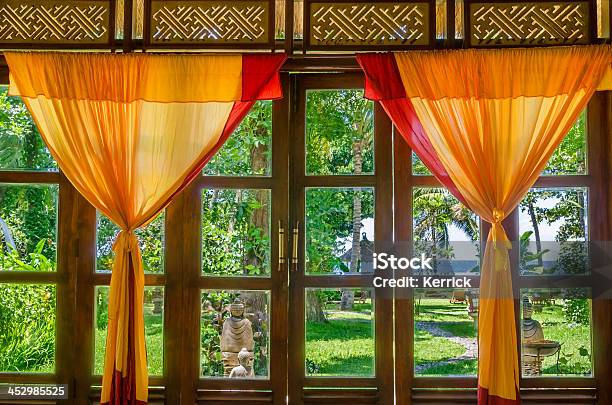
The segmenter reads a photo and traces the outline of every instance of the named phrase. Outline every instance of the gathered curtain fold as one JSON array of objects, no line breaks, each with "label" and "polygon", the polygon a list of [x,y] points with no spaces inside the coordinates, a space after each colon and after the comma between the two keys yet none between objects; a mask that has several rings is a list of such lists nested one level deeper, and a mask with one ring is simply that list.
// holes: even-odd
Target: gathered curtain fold
[{"label": "gathered curtain fold", "polygon": [[428,168],[454,196],[491,225],[482,262],[478,326],[479,357],[478,388],[478,404],[504,404],[519,403],[519,365],[509,253],[511,245],[501,222],[514,210],[542,172],[550,157],[596,90],[608,88],[612,58],[609,45],[526,49],[436,51],[357,55],[366,77],[366,97],[380,102],[401,134]]},{"label": "gathered curtain fold", "polygon": [[280,98],[281,92],[278,71],[285,59],[285,55],[180,55],[4,52],[11,76],[9,94],[21,96],[30,111],[47,146],[66,177],[89,202],[121,228],[113,246],[115,257],[112,269],[109,302],[109,316],[101,404],[147,404],[148,382],[143,313],[144,275],[139,245],[134,231],[150,222],[195,177],[226,140],[257,100]]}]

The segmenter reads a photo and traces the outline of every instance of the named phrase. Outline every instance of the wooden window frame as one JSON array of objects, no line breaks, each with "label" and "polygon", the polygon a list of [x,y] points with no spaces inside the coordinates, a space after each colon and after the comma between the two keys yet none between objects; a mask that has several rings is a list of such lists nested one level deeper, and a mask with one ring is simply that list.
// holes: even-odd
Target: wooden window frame
[{"label": "wooden window frame", "polygon": [[374,189],[374,240],[375,246],[382,242],[391,242],[393,238],[392,189],[392,124],[379,103],[374,103],[374,173],[359,175],[306,175],[306,90],[363,89],[364,85],[363,73],[359,73],[301,75],[293,82],[295,102],[291,120],[293,137],[291,150],[290,223],[293,228],[299,220],[298,267],[290,276],[290,311],[292,315],[289,333],[289,370],[288,379],[290,404],[334,399],[343,403],[353,403],[361,398],[367,403],[393,403],[393,351],[393,308],[392,299],[375,293],[374,315],[373,324],[374,328],[375,356],[374,375],[370,377],[307,377],[304,369],[305,349],[305,314],[305,288],[326,288],[361,287],[374,289],[372,281],[375,274],[361,276],[313,275],[305,274],[305,189],[311,187],[365,187]]},{"label": "wooden window frame", "polygon": [[[290,202],[290,181],[297,160],[290,158],[290,140],[297,130],[294,118],[299,106],[297,81],[284,72],[282,78],[285,98],[273,103],[273,167],[271,177],[241,177],[203,176],[177,197],[167,209],[165,219],[165,274],[145,274],[146,286],[164,286],[164,376],[150,378],[150,403],[192,403],[203,400],[230,387],[226,380],[199,378],[199,342],[195,332],[185,333],[185,324],[199,332],[199,295],[201,289],[227,288],[266,289],[272,291],[271,304],[274,319],[270,343],[272,368],[268,385],[255,381],[237,383],[244,392],[230,395],[246,395],[247,390],[263,388],[272,392],[272,401],[282,403],[289,393],[293,403],[300,403],[303,397],[282,377],[287,374],[290,384],[299,378],[287,365],[287,353],[295,348],[279,337],[289,335],[289,288],[287,268],[280,272],[275,271],[277,238],[276,221],[296,218],[296,205]],[[0,272],[0,283],[49,283],[57,285],[56,352],[56,374],[0,373],[0,383],[50,383],[69,384],[70,399],[58,403],[88,404],[99,399],[100,376],[93,376],[93,342],[95,286],[110,283],[110,274],[95,273],[96,227],[96,211],[76,190],[61,172],[42,172],[23,170],[1,170],[0,184],[58,184],[57,272],[53,273]],[[272,269],[270,279],[254,278],[236,284],[227,278],[202,276],[200,272],[199,204],[202,187],[253,188],[269,188],[286,196],[274,204],[271,222]],[[396,404],[408,404],[439,397],[438,388],[455,388],[452,398],[475,399],[476,377],[414,377],[411,362],[398,360],[404,358],[413,359],[413,328],[404,326],[414,324],[411,301],[397,299],[376,306],[375,326],[377,331],[394,323],[394,330],[376,343],[376,383],[380,402],[392,398],[394,380]],[[392,125],[382,109],[377,103],[375,107],[376,155],[376,170],[373,176],[328,176],[327,186],[357,186],[376,185],[376,215],[382,219],[391,206],[395,215],[385,218],[381,230],[376,230],[376,240],[412,241],[412,188],[420,186],[440,186],[433,176],[412,176],[411,150],[396,133],[392,138]],[[592,99],[587,110],[588,152],[589,175],[554,176],[540,177],[535,187],[570,186],[586,186],[590,188],[589,232],[591,240],[612,240],[610,221],[594,221],[593,212],[610,212],[609,189],[609,167],[610,134],[612,127],[612,92],[598,92]],[[612,333],[612,299],[597,299],[592,302],[592,338],[594,374],[593,378],[555,377],[522,379],[521,385],[526,396],[530,388],[582,388],[595,392],[600,403],[612,402],[612,388],[604,377],[612,375],[612,349],[607,341]],[[321,63],[321,58],[306,59],[297,65],[297,69],[330,70],[336,59]],[[349,73],[332,79],[321,77],[314,80],[317,86],[344,87]],[[533,276],[519,276],[513,272],[515,288],[536,287],[542,284]],[[513,212],[505,223],[510,239],[516,238],[518,231],[517,213]],[[321,286],[336,285],[333,276],[324,276],[318,282]],[[354,383],[342,384],[349,395],[355,395]],[[380,142],[393,142],[392,159],[388,148],[380,148]],[[321,185],[318,178],[311,181],[307,176],[302,180],[310,185]],[[347,68],[342,60],[339,69],[354,70],[353,63]],[[8,83],[8,75],[1,74],[0,83]],[[293,222],[283,223],[288,231]],[[519,304],[516,299],[517,326]],[[589,278],[588,283],[595,283],[597,279]],[[331,388],[320,383],[322,389]],[[196,216],[185,215],[195,211]]]}]

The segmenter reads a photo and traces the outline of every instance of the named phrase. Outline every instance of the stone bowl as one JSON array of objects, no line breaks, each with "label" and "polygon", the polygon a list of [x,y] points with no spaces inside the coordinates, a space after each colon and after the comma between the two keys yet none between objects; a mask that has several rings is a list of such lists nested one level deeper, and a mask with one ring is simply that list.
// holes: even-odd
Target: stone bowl
[{"label": "stone bowl", "polygon": [[539,341],[535,341],[522,344],[522,354],[526,356],[530,356],[537,357],[537,356],[544,357],[551,356],[555,354],[559,351],[560,347],[560,343],[556,341],[544,340]]}]

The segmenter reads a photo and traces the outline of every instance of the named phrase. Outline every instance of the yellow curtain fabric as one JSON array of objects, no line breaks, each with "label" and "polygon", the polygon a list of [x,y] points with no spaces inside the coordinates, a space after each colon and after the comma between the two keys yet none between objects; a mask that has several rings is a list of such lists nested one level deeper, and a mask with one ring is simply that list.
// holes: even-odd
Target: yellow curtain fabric
[{"label": "yellow curtain fabric", "polygon": [[127,56],[90,54],[19,53],[5,52],[11,74],[11,90],[13,95],[21,95],[34,118],[42,136],[62,171],[83,196],[122,229],[114,245],[115,259],[113,264],[109,305],[109,322],[101,403],[115,403],[113,398],[134,398],[133,386],[137,403],[146,403],[148,386],[142,303],[143,299],[144,280],[140,250],[133,231],[153,219],[166,205],[188,176],[219,141],[235,102],[242,96],[242,60],[240,56],[131,55]]},{"label": "yellow curtain fabric", "polygon": [[395,59],[407,94],[437,156],[469,207],[483,219],[492,224],[482,264],[479,312],[479,387],[489,397],[516,401],[519,382],[516,333],[509,256],[510,244],[501,222],[517,205],[536,180],[554,151],[586,105],[611,63],[610,47],[605,46],[587,47],[492,50],[396,53]]},{"label": "yellow curtain fabric", "polygon": [[143,54],[123,54],[119,59],[113,54],[87,53],[88,65],[83,65],[83,53],[40,53],[13,53],[13,59],[30,67],[27,71],[21,71],[11,82],[11,92],[26,97],[34,97],[41,95],[52,98],[132,102],[138,100],[161,102],[185,102],[189,103],[214,101],[225,102],[240,100],[242,93],[242,55],[209,55],[195,54],[191,55]]}]

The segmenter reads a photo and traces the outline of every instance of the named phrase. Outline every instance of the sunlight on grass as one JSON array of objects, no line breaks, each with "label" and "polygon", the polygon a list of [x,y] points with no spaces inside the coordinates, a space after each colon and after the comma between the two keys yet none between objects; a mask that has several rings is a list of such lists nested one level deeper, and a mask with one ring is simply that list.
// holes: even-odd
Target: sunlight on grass
[{"label": "sunlight on grass", "polygon": [[[415,332],[414,350],[415,354],[415,364],[422,364],[435,361],[442,361],[450,358],[459,356],[464,353],[465,349],[460,345],[442,337],[436,337],[427,332],[417,329]],[[428,369],[427,373],[430,373]]]},{"label": "sunlight on grass", "polygon": [[372,321],[371,304],[359,304],[355,303],[352,311],[343,311],[337,310],[337,305],[326,305],[326,312],[327,322],[306,322],[306,374],[313,376],[370,376],[374,374],[374,357],[375,347]]},{"label": "sunlight on grass", "polygon": [[457,304],[453,304],[449,302],[449,299],[427,298],[415,299],[415,320],[420,321],[452,322],[465,321],[473,322],[472,318],[468,316],[465,303]]}]

